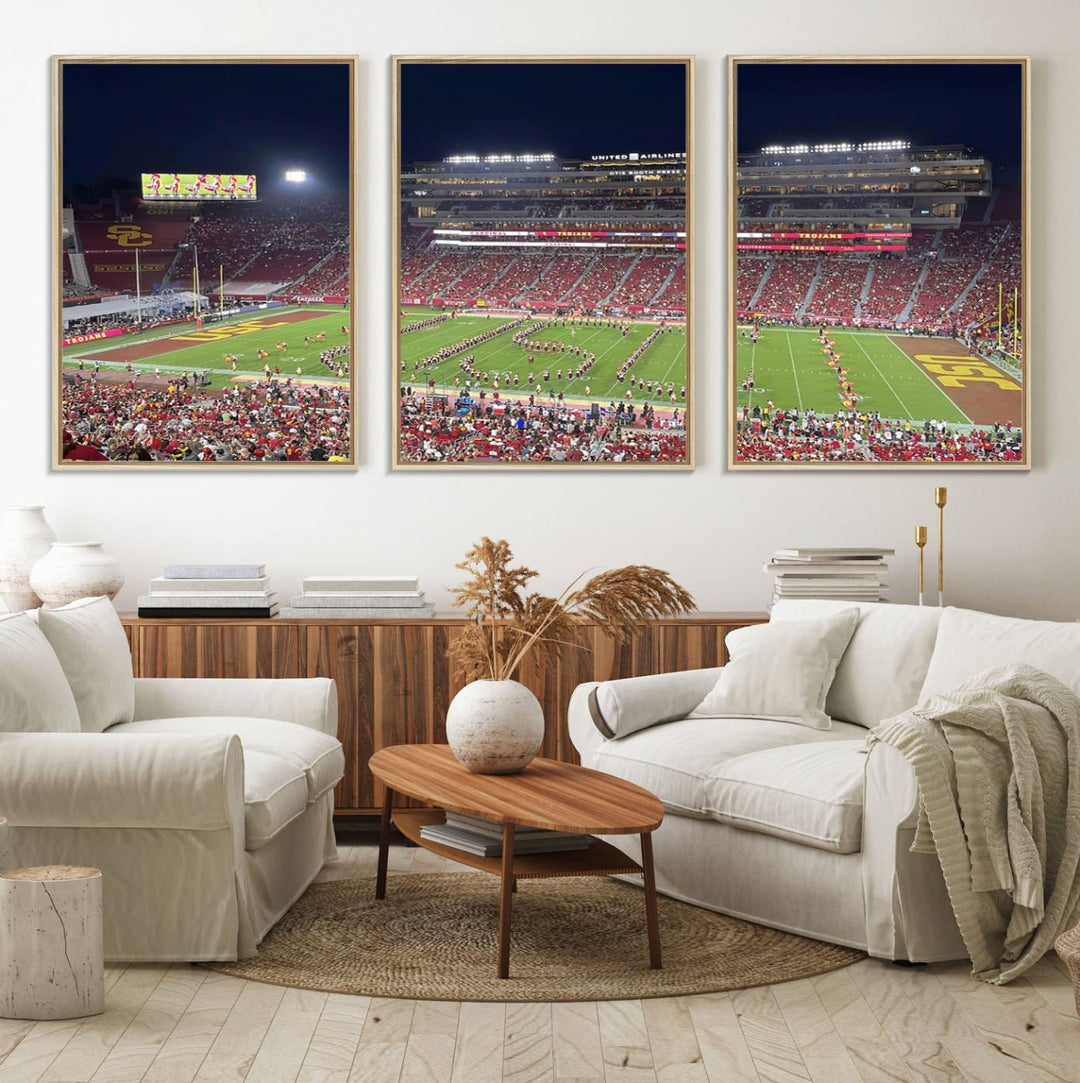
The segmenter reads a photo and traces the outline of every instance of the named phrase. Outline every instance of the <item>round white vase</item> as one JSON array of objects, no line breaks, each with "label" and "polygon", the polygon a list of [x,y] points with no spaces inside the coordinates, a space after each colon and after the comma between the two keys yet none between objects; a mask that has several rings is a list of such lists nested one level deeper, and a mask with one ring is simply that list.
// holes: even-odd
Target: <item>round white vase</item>
[{"label": "round white vase", "polygon": [[37,560],[47,553],[56,536],[45,519],[42,506],[7,506],[0,515],[0,598],[11,613],[39,607],[43,603],[30,585],[30,573]]},{"label": "round white vase", "polygon": [[113,599],[124,583],[124,578],[119,569],[119,561],[103,553],[103,542],[55,542],[50,549],[33,567],[30,578],[31,586],[47,608],[56,608],[82,598],[103,596]]},{"label": "round white vase", "polygon": [[482,774],[507,774],[521,771],[535,758],[543,742],[545,723],[542,707],[534,695],[519,682],[507,680],[476,680],[464,687],[451,701],[446,715],[446,737],[454,756],[471,772]]}]

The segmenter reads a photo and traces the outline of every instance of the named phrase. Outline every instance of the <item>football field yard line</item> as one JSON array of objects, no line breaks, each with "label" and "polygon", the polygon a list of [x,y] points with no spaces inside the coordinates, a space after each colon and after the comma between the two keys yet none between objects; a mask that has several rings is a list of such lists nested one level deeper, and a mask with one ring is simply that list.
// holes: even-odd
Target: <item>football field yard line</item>
[{"label": "football field yard line", "polygon": [[889,344],[903,356],[905,360],[929,382],[937,394],[954,410],[964,419],[963,423],[974,424],[964,412],[944,391],[922,367],[912,358],[889,336],[884,335]]},{"label": "football field yard line", "polygon": [[[852,334],[848,336],[853,339],[893,395],[897,402],[907,415],[909,420],[914,421],[916,420],[903,399],[898,393],[869,353],[862,344],[857,335]],[[905,359],[909,360],[904,354]]]},{"label": "football field yard line", "polygon": [[[672,361],[665,373],[662,382],[666,384],[669,376],[673,369],[682,361],[683,371],[689,371],[685,361],[687,350],[685,340],[676,351]],[[662,341],[662,338],[656,341]]]},{"label": "football field yard line", "polygon": [[800,413],[804,412],[803,401],[801,393],[801,389],[798,377],[797,368],[791,345],[790,334],[785,333],[785,338],[791,363],[795,383],[798,406]]}]

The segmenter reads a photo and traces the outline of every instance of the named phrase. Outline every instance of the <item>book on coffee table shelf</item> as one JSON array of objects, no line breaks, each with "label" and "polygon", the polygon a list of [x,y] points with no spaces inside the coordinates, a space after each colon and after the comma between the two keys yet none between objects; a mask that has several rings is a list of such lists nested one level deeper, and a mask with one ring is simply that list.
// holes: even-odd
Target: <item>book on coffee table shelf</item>
[{"label": "book on coffee table shelf", "polygon": [[[446,823],[421,826],[420,837],[482,857],[499,857],[502,853],[503,824],[460,813],[446,811]],[[565,852],[587,849],[594,841],[592,836],[568,832],[550,831],[538,828],[517,826],[515,830],[514,855]]]}]

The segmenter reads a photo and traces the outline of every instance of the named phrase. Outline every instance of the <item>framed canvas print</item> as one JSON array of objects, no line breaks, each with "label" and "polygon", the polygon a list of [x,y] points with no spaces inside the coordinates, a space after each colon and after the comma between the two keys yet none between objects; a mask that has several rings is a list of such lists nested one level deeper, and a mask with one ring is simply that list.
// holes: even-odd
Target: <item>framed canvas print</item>
[{"label": "framed canvas print", "polygon": [[395,468],[683,468],[692,466],[692,58],[681,57],[397,57],[394,61],[394,387],[393,461]]},{"label": "framed canvas print", "polygon": [[901,469],[905,468],[1026,469],[1030,467],[1030,431],[1029,86],[1026,57],[736,57],[729,60],[729,329],[728,466],[735,469],[816,468]]},{"label": "framed canvas print", "polygon": [[63,57],[54,58],[55,217],[54,228],[54,466],[58,468],[297,467],[355,467],[353,320],[349,300],[354,271],[355,60],[348,57]]}]

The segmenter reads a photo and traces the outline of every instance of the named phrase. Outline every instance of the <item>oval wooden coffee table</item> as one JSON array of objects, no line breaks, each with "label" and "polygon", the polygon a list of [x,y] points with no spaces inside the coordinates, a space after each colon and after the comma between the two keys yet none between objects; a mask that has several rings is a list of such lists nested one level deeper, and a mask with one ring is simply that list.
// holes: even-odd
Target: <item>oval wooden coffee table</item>
[{"label": "oval wooden coffee table", "polygon": [[[650,966],[655,969],[662,967],[651,837],[665,815],[660,800],[643,788],[602,772],[538,757],[523,772],[507,775],[474,775],[461,766],[445,744],[411,744],[382,748],[368,760],[373,775],[385,786],[375,898],[385,899],[390,822],[408,839],[441,856],[501,877],[498,935],[498,978],[508,978],[512,898],[517,879],[636,873],[643,874]],[[444,809],[503,823],[502,857],[481,857],[420,837],[423,825],[444,823]],[[514,856],[514,826],[521,826],[584,834],[640,834],[642,857],[640,865],[608,843],[597,838],[586,850]],[[436,809],[392,809],[395,792],[434,804]]]}]

